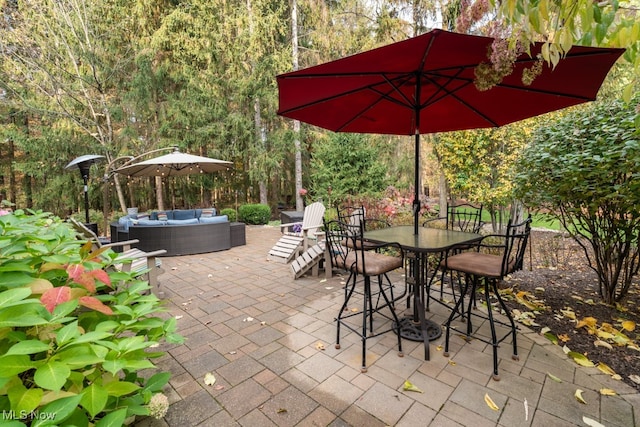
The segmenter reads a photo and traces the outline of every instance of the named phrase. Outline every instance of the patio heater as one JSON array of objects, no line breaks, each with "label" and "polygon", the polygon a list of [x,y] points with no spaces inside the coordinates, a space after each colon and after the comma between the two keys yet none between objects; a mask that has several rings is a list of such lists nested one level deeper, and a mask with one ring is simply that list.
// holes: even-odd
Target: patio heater
[{"label": "patio heater", "polygon": [[97,234],[98,234],[97,225],[96,223],[90,223],[89,216],[88,182],[90,167],[100,159],[104,158],[104,156],[91,154],[78,157],[71,161],[64,169],[69,169],[77,166],[83,179],[84,187],[85,222],[85,225]]}]

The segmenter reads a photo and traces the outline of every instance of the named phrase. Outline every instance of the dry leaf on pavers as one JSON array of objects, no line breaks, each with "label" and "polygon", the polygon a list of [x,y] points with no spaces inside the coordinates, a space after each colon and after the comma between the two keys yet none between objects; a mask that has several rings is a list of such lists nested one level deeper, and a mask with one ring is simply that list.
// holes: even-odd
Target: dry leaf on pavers
[{"label": "dry leaf on pavers", "polygon": [[525,421],[528,421],[529,409],[527,399],[525,398],[523,403],[525,412]]},{"label": "dry leaf on pavers", "polygon": [[325,350],[325,347],[323,343],[322,342],[318,342],[317,344],[316,342],[316,349],[321,350]]},{"label": "dry leaf on pavers", "polygon": [[484,397],[484,400],[488,407],[493,410],[495,411],[499,411],[499,408],[487,393],[486,393]]},{"label": "dry leaf on pavers", "polygon": [[324,288],[327,290],[331,290],[334,288],[331,286],[329,286]]},{"label": "dry leaf on pavers", "polygon": [[442,351],[443,347],[442,345],[437,345],[436,348],[437,351]]},{"label": "dry leaf on pavers", "polygon": [[632,381],[638,384],[640,384],[640,376],[638,375],[631,375],[627,377]]},{"label": "dry leaf on pavers", "polygon": [[288,412],[287,409],[283,408],[279,408],[277,411],[277,413],[286,413]]},{"label": "dry leaf on pavers", "polygon": [[601,395],[612,396],[613,396],[617,395],[616,391],[612,390],[614,389],[603,388],[599,390],[599,391]]},{"label": "dry leaf on pavers", "polygon": [[584,390],[578,389],[577,389],[574,394],[574,396],[578,402],[582,403],[583,404],[587,404],[582,395],[583,391]]},{"label": "dry leaf on pavers", "polygon": [[546,374],[550,377],[549,378],[556,382],[561,383],[562,383],[562,380],[559,378],[555,376],[550,373],[548,373]]},{"label": "dry leaf on pavers", "polygon": [[452,366],[456,366],[456,362],[450,359],[448,360],[448,364]]},{"label": "dry leaf on pavers", "polygon": [[246,317],[248,318],[243,319],[243,322],[250,322],[254,320],[254,318],[250,317]]},{"label": "dry leaf on pavers", "polygon": [[209,386],[212,386],[216,381],[216,377],[211,373],[206,373],[204,379],[204,383]]},{"label": "dry leaf on pavers", "polygon": [[213,278],[213,275],[212,274],[208,274],[207,278],[208,277],[209,278]]},{"label": "dry leaf on pavers", "polygon": [[591,361],[584,355],[573,351],[568,351],[570,352],[566,354],[570,357],[578,364],[582,366],[588,367],[592,367],[596,365]]},{"label": "dry leaf on pavers", "polygon": [[403,386],[403,390],[407,391],[411,391],[415,392],[424,393],[423,391],[411,383],[410,381],[406,380],[405,381]]},{"label": "dry leaf on pavers", "polygon": [[613,376],[617,373],[607,365],[601,362],[598,362],[598,364],[597,368],[601,370],[599,371],[605,374]]},{"label": "dry leaf on pavers", "polygon": [[182,317],[183,319],[183,315],[176,315],[175,318],[177,320],[181,319]]},{"label": "dry leaf on pavers", "polygon": [[604,425],[592,419],[585,416],[583,416],[582,420],[587,426],[592,427],[605,427]]}]

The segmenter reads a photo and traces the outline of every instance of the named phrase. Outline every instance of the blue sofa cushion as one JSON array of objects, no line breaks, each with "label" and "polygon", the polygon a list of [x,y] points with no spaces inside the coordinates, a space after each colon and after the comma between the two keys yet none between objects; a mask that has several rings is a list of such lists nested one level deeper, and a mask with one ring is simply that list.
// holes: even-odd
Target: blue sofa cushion
[{"label": "blue sofa cushion", "polygon": [[134,222],[134,226],[143,226],[147,227],[152,226],[160,226],[165,225],[165,221],[154,220],[148,219],[141,219]]},{"label": "blue sofa cushion", "polygon": [[200,217],[199,221],[201,222],[199,223],[221,223],[228,222],[228,216],[226,215],[220,215],[222,216],[204,217]]},{"label": "blue sofa cushion", "polygon": [[196,224],[197,222],[196,213],[195,209],[190,209],[188,210],[174,210],[173,213],[173,219],[176,220],[181,220],[196,219]]},{"label": "blue sofa cushion", "polygon": [[196,218],[189,218],[191,219],[186,219],[180,220],[176,219],[167,221],[167,225],[183,225],[198,224],[198,219]]}]

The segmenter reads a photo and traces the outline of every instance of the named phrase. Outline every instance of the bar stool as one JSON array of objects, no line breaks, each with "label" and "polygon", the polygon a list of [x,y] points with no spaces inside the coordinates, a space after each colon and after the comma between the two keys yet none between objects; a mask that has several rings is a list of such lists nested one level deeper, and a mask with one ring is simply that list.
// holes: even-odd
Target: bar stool
[{"label": "bar stool", "polygon": [[[443,269],[463,275],[465,279],[461,297],[459,298],[446,323],[446,332],[444,356],[449,357],[449,343],[451,324],[454,319],[461,317],[467,323],[466,334],[467,340],[473,333],[472,317],[480,317],[489,321],[491,332],[491,340],[475,337],[493,347],[493,379],[499,381],[497,350],[500,343],[510,336],[512,337],[513,352],[512,359],[518,361],[516,334],[517,328],[511,314],[501,298],[497,285],[506,275],[522,269],[524,255],[530,232],[531,216],[520,224],[512,224],[510,220],[504,236],[488,235],[478,242],[476,250],[448,256],[440,263]],[[477,288],[482,284],[484,288],[484,293],[488,312],[486,316],[473,311]],[[508,324],[497,320],[493,316],[493,309],[489,300],[492,292],[508,319]],[[509,327],[509,332],[501,337],[497,337],[495,323]],[[462,305],[467,292],[470,292],[466,314]],[[499,244],[492,243],[497,238],[502,238],[503,242]]]},{"label": "bar stool", "polygon": [[[377,245],[374,251],[368,241],[366,246],[363,236],[363,224],[353,225],[334,220],[325,223],[326,243],[328,245],[332,266],[346,270],[350,273],[347,283],[347,290],[344,302],[336,318],[337,326],[337,338],[335,348],[340,350],[340,329],[344,326],[360,336],[362,343],[362,361],[361,372],[367,372],[366,355],[366,340],[390,331],[396,333],[398,341],[398,356],[403,357],[401,337],[399,329],[392,326],[399,324],[399,320],[394,310],[393,301],[387,294],[388,286],[383,282],[388,279],[387,273],[402,267],[404,262],[404,252],[398,243],[390,243]],[[373,314],[378,314],[392,322],[388,329],[373,332]],[[362,313],[346,311],[354,293],[363,295]],[[360,330],[346,320],[358,315],[362,315],[362,323]],[[372,291],[372,277],[377,278],[377,291]],[[373,305],[372,300],[376,297],[381,297],[384,302]],[[389,313],[385,313],[384,308],[389,308]],[[390,255],[391,251],[399,256]]]}]

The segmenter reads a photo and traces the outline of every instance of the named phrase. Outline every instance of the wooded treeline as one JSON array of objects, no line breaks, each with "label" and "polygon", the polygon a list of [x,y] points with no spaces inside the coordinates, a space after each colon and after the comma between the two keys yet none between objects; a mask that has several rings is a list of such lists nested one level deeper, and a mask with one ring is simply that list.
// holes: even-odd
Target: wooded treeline
[{"label": "wooded treeline", "polygon": [[[525,28],[517,34],[531,38],[540,37],[552,43],[547,60],[556,61],[573,33],[573,40],[595,45],[623,45],[628,48],[627,61],[636,62],[640,25],[617,3],[562,2],[517,0],[494,4],[486,0],[466,1],[406,0],[354,0],[332,1],[304,0],[91,0],[0,0],[0,195],[23,207],[47,210],[62,216],[82,209],[82,182],[77,171],[63,169],[70,160],[87,153],[106,156],[92,170],[89,192],[92,210],[121,211],[128,205],[150,210],[162,199],[166,207],[203,206],[229,207],[248,202],[268,203],[275,213],[278,206],[296,206],[300,187],[309,190],[309,197],[338,197],[354,192],[354,187],[337,181],[341,155],[371,161],[357,167],[372,174],[369,179],[360,172],[357,191],[364,194],[382,190],[389,183],[408,190],[412,182],[412,138],[368,135],[337,135],[304,125],[298,135],[294,121],[277,116],[277,74],[331,60],[422,33],[434,27],[492,35],[505,28]],[[128,179],[116,174],[103,183],[103,175],[128,158],[163,147],[174,146],[185,152],[232,161],[235,167],[230,172],[165,180],[163,186],[153,178]],[[425,187],[450,186],[462,197],[474,178],[465,171],[438,171],[438,158],[431,157],[432,165],[423,165]],[[507,156],[524,144],[528,134],[520,125],[513,131],[481,133],[474,139],[502,147],[501,141],[516,143]],[[448,134],[438,156],[456,155],[459,145],[470,142],[468,135]],[[582,25],[578,28],[551,27],[547,24],[561,15]],[[515,11],[524,10],[537,18],[523,21]],[[472,165],[464,165],[469,170],[479,170]]]},{"label": "wooded treeline", "polygon": [[[231,205],[238,203],[265,201],[275,208],[278,204],[295,205],[294,150],[291,120],[276,116],[278,103],[275,75],[292,69],[290,3],[274,0],[123,1],[119,0],[37,0],[26,2],[2,1],[0,100],[0,192],[19,207],[32,207],[66,215],[82,206],[82,182],[77,171],[63,169],[77,155],[101,154],[107,158],[92,168],[89,193],[93,210],[103,208],[102,179],[108,165],[119,167],[123,156],[135,156],[162,147],[179,147],[181,151],[232,161],[234,170],[200,177],[166,179],[164,194],[166,206]],[[411,36],[417,30],[399,16],[406,15],[403,4],[381,3],[378,9],[360,0],[340,2],[298,1],[299,67],[303,67]],[[109,180],[109,203],[118,210],[123,206],[156,207],[154,178],[130,180],[118,175]],[[309,188],[309,162],[321,136],[303,126],[301,137],[303,187]],[[371,143],[389,145],[389,139],[370,137]],[[120,185],[124,199],[117,199]],[[388,176],[397,175],[391,167]]]}]

